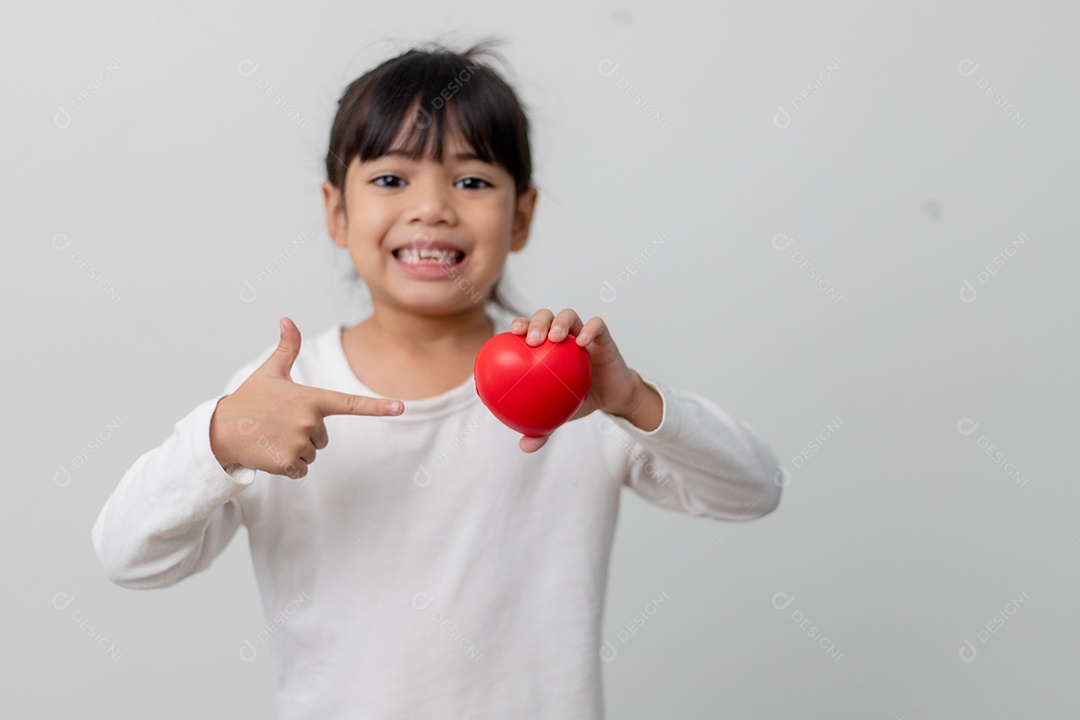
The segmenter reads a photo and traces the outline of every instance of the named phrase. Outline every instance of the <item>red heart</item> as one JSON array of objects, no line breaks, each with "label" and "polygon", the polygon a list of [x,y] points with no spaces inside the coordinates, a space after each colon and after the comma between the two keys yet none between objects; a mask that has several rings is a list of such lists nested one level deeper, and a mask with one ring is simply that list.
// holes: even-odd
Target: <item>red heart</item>
[{"label": "red heart", "polygon": [[494,335],[481,347],[474,364],[474,376],[477,393],[482,401],[501,422],[528,437],[540,437],[548,434],[567,421],[583,403],[591,386],[591,361],[588,351],[575,343],[575,336],[569,334],[562,342],[553,342],[546,338],[542,344],[530,347],[523,336],[505,332]]}]

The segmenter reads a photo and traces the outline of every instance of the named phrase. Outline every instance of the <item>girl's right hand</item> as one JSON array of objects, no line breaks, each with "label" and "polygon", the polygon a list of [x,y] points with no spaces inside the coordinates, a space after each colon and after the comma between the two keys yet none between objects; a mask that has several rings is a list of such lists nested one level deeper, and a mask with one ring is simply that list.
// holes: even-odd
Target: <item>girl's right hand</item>
[{"label": "girl's right hand", "polygon": [[235,391],[219,400],[211,419],[210,430],[211,449],[223,468],[234,464],[292,478],[304,477],[318,450],[329,444],[323,417],[333,415],[357,415],[380,416],[401,414],[403,401],[355,395],[297,384],[291,380],[290,371],[300,349],[301,337],[294,323],[287,317],[281,320],[281,334],[278,348]]}]

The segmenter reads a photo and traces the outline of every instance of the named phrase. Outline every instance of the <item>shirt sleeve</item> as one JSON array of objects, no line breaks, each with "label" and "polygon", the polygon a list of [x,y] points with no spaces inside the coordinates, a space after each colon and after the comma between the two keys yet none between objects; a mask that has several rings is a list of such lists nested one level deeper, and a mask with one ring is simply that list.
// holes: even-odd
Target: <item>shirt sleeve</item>
[{"label": "shirt sleeve", "polygon": [[770,447],[748,423],[736,419],[712,402],[695,394],[677,389],[661,381],[642,376],[643,380],[660,394],[663,404],[660,425],[648,433],[622,417],[609,415],[608,433],[621,431],[618,440],[628,456],[629,468],[624,482],[646,500],[664,507],[721,520],[753,519],[771,513],[778,505],[781,492],[780,465]]},{"label": "shirt sleeve", "polygon": [[238,465],[230,465],[224,470],[213,453],[209,437],[210,422],[219,400],[239,386],[255,367],[249,365],[233,376],[222,393],[197,405],[189,414],[174,424],[172,433],[162,444],[139,456],[125,473],[99,513],[91,532],[94,549],[109,579],[121,586],[136,589],[160,588],[171,585],[209,566],[230,541],[243,519],[238,495],[253,483],[256,470]]}]

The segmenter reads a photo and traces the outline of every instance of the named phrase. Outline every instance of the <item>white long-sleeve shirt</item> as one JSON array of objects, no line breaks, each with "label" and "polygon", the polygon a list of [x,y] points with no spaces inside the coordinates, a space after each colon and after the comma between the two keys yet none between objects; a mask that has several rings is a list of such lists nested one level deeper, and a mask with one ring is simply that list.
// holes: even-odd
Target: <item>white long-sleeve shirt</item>
[{"label": "white long-sleeve shirt", "polygon": [[[706,399],[642,376],[663,398],[663,420],[651,433],[599,410],[559,427],[540,450],[527,454],[517,446],[521,436],[498,421],[479,400],[473,379],[436,397],[406,401],[401,416],[332,416],[325,418],[329,439],[304,478],[294,479],[238,466],[221,467],[209,446],[209,422],[219,400],[233,391],[275,350],[274,342],[232,376],[222,393],[195,406],[161,445],[142,454],[124,474],[91,528],[94,547],[109,579],[128,588],[162,588],[207,568],[244,523],[268,628],[241,656],[271,647],[276,660],[279,720],[366,718],[500,718],[602,719],[601,665],[604,594],[621,488],[625,485],[657,505],[722,520],[751,519],[771,512],[779,502],[778,461],[757,432]],[[380,396],[360,382],[344,353],[338,324],[302,344],[290,374],[295,382],[359,395]],[[509,329],[504,320],[496,320],[496,332]]]}]

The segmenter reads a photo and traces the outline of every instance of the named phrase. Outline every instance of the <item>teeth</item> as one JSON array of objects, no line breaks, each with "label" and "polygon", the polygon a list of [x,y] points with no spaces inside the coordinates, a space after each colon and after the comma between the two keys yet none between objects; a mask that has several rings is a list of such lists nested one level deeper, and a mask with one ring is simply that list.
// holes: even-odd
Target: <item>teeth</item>
[{"label": "teeth", "polygon": [[458,251],[426,248],[402,248],[395,251],[396,256],[403,261],[409,263],[419,263],[425,261],[435,261],[441,264],[454,264],[457,260],[459,254]]}]

